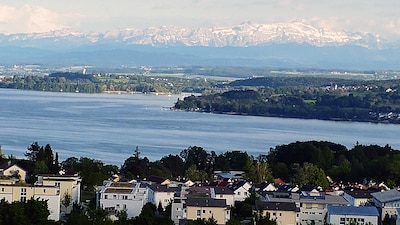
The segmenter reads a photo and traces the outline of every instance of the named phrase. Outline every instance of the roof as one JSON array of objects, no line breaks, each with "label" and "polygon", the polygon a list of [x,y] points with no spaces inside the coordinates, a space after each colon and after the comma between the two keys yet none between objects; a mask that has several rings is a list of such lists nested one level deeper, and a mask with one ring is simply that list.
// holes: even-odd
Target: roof
[{"label": "roof", "polygon": [[327,212],[332,215],[350,215],[369,216],[379,216],[378,209],[372,206],[362,206],[358,207],[354,206],[336,206],[328,205],[327,208]]},{"label": "roof", "polygon": [[212,187],[214,190],[216,195],[217,194],[229,194],[234,195],[234,192],[230,189],[226,187],[222,187],[216,186],[218,187]]},{"label": "roof", "polygon": [[400,192],[395,189],[391,189],[391,190],[380,192],[371,193],[372,196],[377,200],[382,203],[393,202],[391,201],[396,201],[400,200]]},{"label": "roof", "polygon": [[169,179],[168,179],[161,177],[152,175],[148,177],[147,180],[148,181],[156,183],[161,184],[165,182],[169,182]]},{"label": "roof", "polygon": [[292,211],[296,212],[299,211],[299,210],[294,202],[280,202],[262,201],[257,201],[256,203],[256,207],[259,208],[266,210],[270,210],[285,211]]},{"label": "roof", "polygon": [[136,185],[135,183],[121,182],[114,182],[109,186],[112,187],[132,187],[132,188],[136,186]]},{"label": "roof", "polygon": [[124,188],[126,189],[116,188],[107,188],[105,191],[105,193],[122,193],[120,194],[125,193],[132,193],[133,191],[133,189],[128,189]]},{"label": "roof", "polygon": [[372,198],[372,197],[371,193],[375,191],[376,190],[371,190],[355,189],[351,189],[349,190],[344,190],[344,192],[352,197],[358,199],[356,198],[361,198],[368,199]]},{"label": "roof", "polygon": [[226,200],[224,199],[203,198],[187,198],[186,202],[186,206],[190,206],[209,207],[219,207],[219,208],[223,207],[227,207]]},{"label": "roof", "polygon": [[166,185],[157,184],[154,184],[147,186],[152,190],[156,192],[177,192],[181,190],[181,188],[179,187],[170,187]]},{"label": "roof", "polygon": [[311,198],[313,197],[305,198],[300,198],[300,195],[297,193],[292,193],[292,200],[296,202],[307,203],[327,204],[340,205],[349,205],[350,203],[346,200],[345,200],[343,196],[331,195],[324,195],[324,198]]},{"label": "roof", "polygon": [[235,191],[236,190],[242,187],[249,182],[244,181],[240,181],[236,183],[234,183],[231,185],[231,189]]}]

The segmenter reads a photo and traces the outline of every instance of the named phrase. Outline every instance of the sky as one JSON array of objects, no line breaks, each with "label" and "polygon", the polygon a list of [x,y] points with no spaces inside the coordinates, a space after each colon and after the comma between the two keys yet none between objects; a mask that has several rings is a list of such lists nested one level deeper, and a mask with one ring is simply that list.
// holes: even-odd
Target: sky
[{"label": "sky", "polygon": [[377,34],[387,39],[395,39],[400,40],[400,0],[394,0],[249,0],[143,0],[29,0],[2,0],[0,4],[0,33],[18,33],[43,32],[65,28],[70,28],[77,31],[88,32],[102,32],[116,29],[156,27],[165,25],[192,28],[238,25],[245,22],[264,24],[300,20],[320,28],[324,28],[335,31],[344,31],[367,32]]}]

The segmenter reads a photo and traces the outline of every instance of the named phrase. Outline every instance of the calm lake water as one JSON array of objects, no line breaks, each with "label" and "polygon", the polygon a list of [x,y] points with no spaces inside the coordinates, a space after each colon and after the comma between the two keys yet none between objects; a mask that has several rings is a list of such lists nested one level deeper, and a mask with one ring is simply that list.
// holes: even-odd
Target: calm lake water
[{"label": "calm lake water", "polygon": [[367,145],[374,144],[383,146],[387,144],[396,149],[400,149],[400,125],[325,121],[245,116],[225,115],[176,111],[169,110],[176,100],[183,97],[178,95],[168,96],[144,95],[140,94],[128,95],[65,93],[55,93],[0,89],[0,144],[5,155],[12,155],[23,158],[29,144],[37,141],[41,145],[50,144],[55,152],[59,153],[60,161],[72,156],[79,157],[88,157],[101,160],[108,164],[122,165],[125,159],[131,156],[137,145],[141,151],[141,157],[147,157],[152,161],[157,160],[169,154],[177,154],[190,146],[201,146],[206,150],[218,153],[235,150],[246,151],[252,155],[266,154],[272,147],[297,141],[322,140],[342,144],[350,148],[357,142]]}]

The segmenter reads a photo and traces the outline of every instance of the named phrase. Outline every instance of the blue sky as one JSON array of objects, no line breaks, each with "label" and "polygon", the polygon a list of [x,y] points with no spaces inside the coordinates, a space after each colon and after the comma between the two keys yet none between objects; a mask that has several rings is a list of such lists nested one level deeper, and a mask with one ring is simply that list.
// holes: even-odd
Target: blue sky
[{"label": "blue sky", "polygon": [[254,23],[265,23],[286,22],[296,20],[303,20],[313,25],[339,31],[344,30],[376,33],[390,39],[400,39],[400,1],[396,0],[271,0],[151,0],[144,1],[140,0],[67,0],[2,0],[0,4],[0,32],[5,33],[28,32],[43,32],[67,27],[79,31],[97,31],[101,32],[114,29],[127,28],[142,28],[152,26],[168,25],[191,28],[236,25],[250,21]]}]

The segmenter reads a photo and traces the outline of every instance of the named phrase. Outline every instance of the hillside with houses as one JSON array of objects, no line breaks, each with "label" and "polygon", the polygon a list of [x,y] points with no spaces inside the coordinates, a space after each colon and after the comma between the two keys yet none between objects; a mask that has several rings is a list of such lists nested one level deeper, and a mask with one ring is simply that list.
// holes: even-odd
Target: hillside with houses
[{"label": "hillside with houses", "polygon": [[[57,152],[54,155],[50,145],[41,146],[35,141],[27,150],[25,159],[18,159],[2,154],[0,168],[1,175],[0,186],[0,207],[9,208],[0,212],[1,224],[14,224],[17,218],[30,218],[22,212],[14,211],[14,204],[38,204],[37,211],[41,210],[41,220],[26,221],[22,224],[168,224],[172,225],[189,224],[278,224],[287,225],[330,224],[334,225],[355,224],[400,224],[400,194],[398,184],[398,177],[393,176],[399,168],[381,166],[380,170],[392,169],[389,177],[377,173],[361,180],[353,174],[354,154],[361,155],[366,159],[373,156],[378,163],[394,164],[399,152],[389,147],[356,145],[352,150],[343,149],[339,144],[312,141],[304,143],[299,142],[278,146],[267,155],[255,158],[243,152],[226,152],[219,155],[196,146],[183,150],[179,156],[166,156],[157,162],[149,162],[146,157],[142,157],[138,147],[119,169],[116,165],[105,165],[99,160],[84,158],[79,159],[71,157],[59,163]],[[346,171],[347,177],[331,176],[332,172],[331,167],[337,164],[343,170],[343,156],[350,164]],[[301,157],[295,154],[304,154],[305,150],[320,157],[312,159],[311,155]],[[330,163],[326,158],[331,150],[333,158]],[[287,165],[288,173],[283,173],[283,164]],[[340,152],[341,162],[336,159],[336,152]],[[380,158],[382,154],[389,161],[384,161]],[[373,163],[368,162],[370,167],[377,169]],[[322,148],[325,154],[319,154]]]}]

